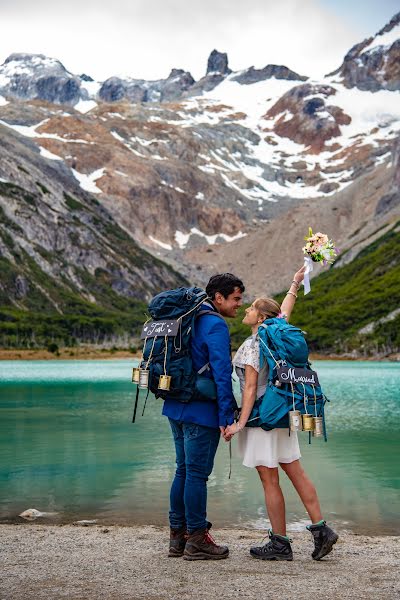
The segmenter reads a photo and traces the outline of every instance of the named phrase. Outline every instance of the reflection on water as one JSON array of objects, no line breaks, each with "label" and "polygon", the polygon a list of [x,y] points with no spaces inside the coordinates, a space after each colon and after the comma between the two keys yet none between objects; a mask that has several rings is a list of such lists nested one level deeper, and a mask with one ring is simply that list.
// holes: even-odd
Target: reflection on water
[{"label": "reflection on water", "polygon": [[[149,397],[144,417],[139,416],[136,425],[131,423],[135,387],[129,382],[131,361],[98,361],[16,362],[0,362],[0,515],[3,520],[11,519],[27,508],[58,513],[61,520],[95,518],[106,522],[166,523],[170,482],[174,471],[174,453],[167,420],[160,416],[161,403]],[[322,362],[314,365],[326,392],[332,401],[328,408],[328,444],[317,438],[309,447],[306,434],[300,434],[304,466],[317,486],[325,518],[351,529],[368,532],[399,533],[399,472],[397,464],[399,441],[397,418],[399,406],[400,366],[392,363],[362,363]],[[228,481],[229,463],[228,445],[221,441],[216,460],[215,469],[209,481],[209,518],[221,526],[267,526],[262,488],[255,470],[243,467],[234,455],[232,479]],[[307,523],[304,509],[282,473],[289,522],[294,529]]]}]

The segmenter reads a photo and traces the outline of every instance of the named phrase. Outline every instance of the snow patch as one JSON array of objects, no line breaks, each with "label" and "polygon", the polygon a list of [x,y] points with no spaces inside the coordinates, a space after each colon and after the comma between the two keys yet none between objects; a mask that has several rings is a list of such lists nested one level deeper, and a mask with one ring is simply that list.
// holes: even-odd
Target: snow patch
[{"label": "snow patch", "polygon": [[172,246],[161,241],[156,239],[150,235],[149,234],[149,239],[154,243],[166,250],[172,250]]},{"label": "snow patch", "polygon": [[119,141],[125,144],[125,141],[123,137],[119,135],[116,131],[111,130],[111,132],[110,132],[113,137]]},{"label": "snow patch", "polygon": [[223,240],[226,242],[231,242],[235,240],[243,237],[247,235],[247,234],[240,231],[239,233],[233,236],[229,236],[226,234],[220,233],[212,235],[207,235],[202,232],[196,228],[191,228],[190,232],[186,234],[178,230],[175,233],[175,240],[181,250],[185,248],[192,234],[193,235],[197,235],[206,239],[207,243],[210,245],[214,245],[218,239]]},{"label": "snow patch", "polygon": [[94,81],[85,81],[81,79],[81,88],[87,91],[90,98],[92,98],[96,97],[100,89],[102,84],[98,82]]},{"label": "snow patch", "polygon": [[51,160],[63,160],[63,158],[56,155],[52,153],[46,149],[40,146],[40,154],[45,158]]},{"label": "snow patch", "polygon": [[4,106],[8,104],[9,102],[2,96],[0,96],[0,106]]},{"label": "snow patch", "polygon": [[91,100],[81,100],[76,104],[74,106],[75,110],[83,114],[85,114],[94,108],[98,106],[98,105],[95,101]]},{"label": "snow patch", "polygon": [[376,35],[373,41],[367,47],[363,49],[362,54],[383,46],[389,47],[396,41],[400,38],[400,23],[391,29],[393,30],[384,33],[380,35]]},{"label": "snow patch", "polygon": [[97,194],[98,193],[102,193],[102,190],[96,186],[95,181],[102,177],[105,171],[105,168],[101,168],[89,174],[83,174],[73,169],[71,169],[74,176],[79,182],[81,188],[88,192]]},{"label": "snow patch", "polygon": [[66,139],[55,134],[45,133],[39,133],[35,130],[38,128],[50,119],[46,119],[36,124],[31,126],[16,125],[12,125],[4,121],[0,120],[0,124],[14,130],[18,133],[26,137],[32,138],[53,139],[61,142],[68,143],[90,144],[94,144],[96,142],[88,142],[87,140],[77,139]]}]

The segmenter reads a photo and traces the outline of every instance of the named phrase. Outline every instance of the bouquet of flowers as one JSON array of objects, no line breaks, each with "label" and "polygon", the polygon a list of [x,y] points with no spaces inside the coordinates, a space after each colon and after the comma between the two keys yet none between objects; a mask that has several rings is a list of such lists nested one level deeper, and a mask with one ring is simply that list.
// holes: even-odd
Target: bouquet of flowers
[{"label": "bouquet of flowers", "polygon": [[333,263],[339,252],[339,250],[335,247],[333,242],[329,239],[327,235],[319,232],[314,235],[310,226],[308,236],[305,237],[306,244],[303,248],[303,252],[310,257],[313,262],[322,262],[324,265]]},{"label": "bouquet of flowers", "polygon": [[319,232],[314,234],[311,227],[309,227],[309,234],[305,238],[306,244],[303,248],[303,253],[306,255],[304,261],[305,272],[304,275],[304,294],[308,294],[311,288],[309,275],[313,268],[312,262],[322,262],[323,265],[332,264],[335,260],[340,251],[336,248],[332,240],[329,240],[327,235]]}]

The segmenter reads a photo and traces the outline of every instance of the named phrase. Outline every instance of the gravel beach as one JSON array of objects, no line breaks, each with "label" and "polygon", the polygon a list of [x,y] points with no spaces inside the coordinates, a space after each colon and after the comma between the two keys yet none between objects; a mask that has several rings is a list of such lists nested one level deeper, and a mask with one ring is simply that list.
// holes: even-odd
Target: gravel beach
[{"label": "gravel beach", "polygon": [[260,543],[265,532],[249,530],[213,530],[216,541],[230,545],[230,556],[227,560],[191,562],[167,557],[167,528],[148,526],[144,527],[51,525],[35,523],[15,525],[0,525],[0,600],[55,600],[59,599],[100,600],[174,600],[180,598],[202,600],[216,597],[290,599],[302,600],[333,599],[396,599],[400,593],[400,537],[371,537],[339,532],[340,538],[330,555],[320,562],[311,560],[312,542],[309,532],[293,534],[294,562],[266,562],[252,559],[248,552],[249,546]]}]

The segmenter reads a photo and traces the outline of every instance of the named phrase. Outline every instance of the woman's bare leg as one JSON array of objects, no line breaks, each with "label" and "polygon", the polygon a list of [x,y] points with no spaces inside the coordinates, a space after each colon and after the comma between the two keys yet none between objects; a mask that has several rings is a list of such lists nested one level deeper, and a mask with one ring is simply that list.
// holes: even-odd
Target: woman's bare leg
[{"label": "woman's bare leg", "polygon": [[284,497],[279,482],[279,477],[278,468],[270,468],[263,466],[256,467],[263,486],[266,506],[273,533],[285,536],[286,532],[285,505]]},{"label": "woman's bare leg", "polygon": [[289,478],[301,499],[303,504],[307,511],[312,523],[316,523],[322,520],[321,510],[316,490],[314,485],[306,474],[299,460],[296,460],[290,463],[280,463],[281,468],[283,469]]}]

